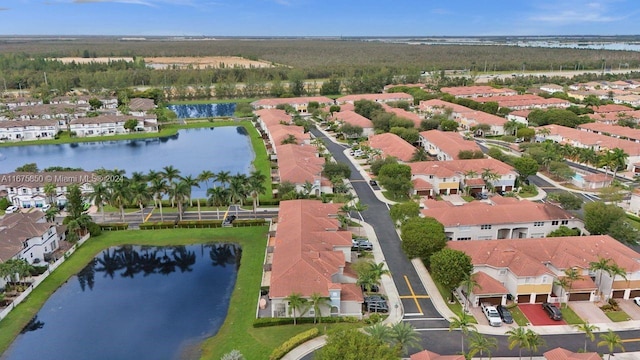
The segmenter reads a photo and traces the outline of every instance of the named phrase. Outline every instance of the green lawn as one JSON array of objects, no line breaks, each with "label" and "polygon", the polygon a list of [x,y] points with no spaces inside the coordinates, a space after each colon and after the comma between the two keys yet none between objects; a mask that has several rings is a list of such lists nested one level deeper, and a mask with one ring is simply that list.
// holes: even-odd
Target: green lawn
[{"label": "green lawn", "polygon": [[561,306],[560,309],[563,316],[563,319],[568,323],[566,324],[573,325],[581,324],[584,322],[570,307],[566,306]]},{"label": "green lawn", "polygon": [[[463,313],[463,308],[461,304],[456,300],[456,302],[452,304],[448,303],[451,296],[451,293],[447,290],[440,284],[436,282],[435,283],[439,291],[441,296],[442,296],[450,310],[459,315]],[[471,323],[476,324],[477,324],[477,321],[473,315],[471,314],[468,315],[471,317]]]},{"label": "green lawn", "polygon": [[627,321],[630,319],[629,315],[625,312],[621,310],[617,311],[613,311],[607,312],[604,313],[614,322],[620,322]]},{"label": "green lawn", "polygon": [[397,197],[396,197],[391,193],[390,192],[385,190],[386,191],[382,191],[383,196],[392,201],[399,202],[406,202],[410,200],[407,196]]},{"label": "green lawn", "polygon": [[516,323],[520,326],[526,326],[529,322],[529,321],[519,308],[516,306],[512,306],[514,307],[509,307],[509,310],[511,313],[515,323]]},{"label": "green lawn", "polygon": [[528,198],[533,197],[538,195],[538,193],[537,189],[534,189],[534,190],[530,192],[524,191],[519,192],[518,195],[519,196],[523,198]]},{"label": "green lawn", "polygon": [[[120,212],[120,208],[109,205],[104,205],[104,210],[105,214],[111,213],[115,213],[119,214]],[[141,210],[138,208],[124,208],[124,212],[127,213],[131,213],[138,212]],[[97,213],[97,214],[101,214],[100,208],[99,210],[98,208]]]}]

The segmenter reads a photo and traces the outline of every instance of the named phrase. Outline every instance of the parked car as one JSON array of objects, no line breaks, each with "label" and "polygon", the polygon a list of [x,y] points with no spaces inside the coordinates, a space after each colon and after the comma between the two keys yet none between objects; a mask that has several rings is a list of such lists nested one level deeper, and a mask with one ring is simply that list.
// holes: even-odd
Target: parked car
[{"label": "parked car", "polygon": [[551,303],[546,302],[542,304],[543,309],[548,313],[549,317],[553,320],[559,321],[562,320],[562,314],[560,310],[555,305]]},{"label": "parked car", "polygon": [[51,208],[51,205],[49,204],[44,204],[41,209],[41,210],[46,212],[47,211]]},{"label": "parked car", "polygon": [[479,192],[475,194],[475,198],[478,200],[488,199],[488,195],[487,193]]},{"label": "parked car", "polygon": [[[372,284],[369,292],[376,293],[380,292],[378,291],[380,290],[378,285]],[[363,284],[361,287],[363,292],[367,290]]]},{"label": "parked car", "polygon": [[493,326],[498,327],[502,325],[502,320],[495,306],[490,305],[492,304],[486,303],[482,303],[481,308],[490,326]]},{"label": "parked car", "polygon": [[378,185],[376,180],[370,180],[369,183],[371,186],[376,186]]},{"label": "parked car", "polygon": [[386,299],[380,295],[370,295],[364,297],[364,304],[367,305],[371,303],[380,302],[386,302]]},{"label": "parked car", "polygon": [[17,206],[13,205],[11,205],[5,209],[5,213],[8,214],[10,214],[18,211],[20,209]]},{"label": "parked car", "polygon": [[633,300],[636,305],[640,306],[640,297],[634,297]]},{"label": "parked car", "polygon": [[352,241],[352,248],[356,248],[357,250],[361,250],[372,251],[373,249],[373,244],[369,241],[365,239],[355,239],[353,240]]},{"label": "parked car", "polygon": [[504,323],[509,324],[513,323],[513,319],[512,315],[508,309],[504,306],[503,305],[499,305],[498,307],[497,305],[497,310],[501,318]]},{"label": "parked car", "polygon": [[376,302],[367,304],[367,310],[370,312],[381,312],[386,313],[390,310],[389,309],[388,305],[385,300],[384,302]]}]

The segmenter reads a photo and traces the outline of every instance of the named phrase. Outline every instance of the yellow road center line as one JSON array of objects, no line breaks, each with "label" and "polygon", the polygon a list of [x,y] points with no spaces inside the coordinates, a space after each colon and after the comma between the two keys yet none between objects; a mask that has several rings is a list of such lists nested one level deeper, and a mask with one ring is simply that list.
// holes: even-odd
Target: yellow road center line
[{"label": "yellow road center line", "polygon": [[404,275],[404,278],[412,295],[411,297],[413,298],[420,314],[423,314],[423,312],[413,289],[406,275]]},{"label": "yellow road center line", "polygon": [[629,342],[640,342],[640,338],[634,338],[630,339],[624,339],[620,341],[624,343]]},{"label": "yellow road center line", "polygon": [[413,298],[424,299],[428,299],[431,297],[428,295],[414,295],[416,296],[409,295],[405,295],[403,296],[399,296],[399,298],[403,299],[407,299],[407,298],[411,299]]},{"label": "yellow road center line", "polygon": [[145,218],[144,222],[147,222],[152,215],[154,210],[155,210],[155,206],[151,211]]}]

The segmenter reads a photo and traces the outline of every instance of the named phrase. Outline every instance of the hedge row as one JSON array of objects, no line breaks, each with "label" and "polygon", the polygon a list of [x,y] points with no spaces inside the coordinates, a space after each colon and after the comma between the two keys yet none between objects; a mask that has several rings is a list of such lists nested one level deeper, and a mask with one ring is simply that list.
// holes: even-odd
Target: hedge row
[{"label": "hedge row", "polygon": [[101,230],[111,231],[126,230],[128,229],[129,225],[128,223],[105,223],[101,224],[98,224]]},{"label": "hedge row", "polygon": [[318,336],[320,331],[316,328],[312,328],[297,335],[291,338],[273,350],[268,360],[278,360],[285,356],[289,352],[296,347]]},{"label": "hedge row", "polygon": [[[259,318],[254,320],[253,325],[254,328],[268,327],[275,326],[286,325],[290,325],[294,324],[293,317],[284,317],[282,318]],[[356,317],[323,317],[317,320],[317,322],[324,323],[356,322],[360,321]],[[315,322],[313,317],[302,317],[296,319],[296,324],[306,324]]]},{"label": "hedge row", "polygon": [[[180,221],[176,222],[172,221],[158,222],[149,222],[140,224],[139,228],[142,230],[157,229],[187,228],[218,228],[222,227],[222,220],[196,220],[192,221]],[[248,220],[237,220],[233,222],[233,227],[256,226],[263,226],[266,224],[266,220],[262,219],[250,219]]]}]

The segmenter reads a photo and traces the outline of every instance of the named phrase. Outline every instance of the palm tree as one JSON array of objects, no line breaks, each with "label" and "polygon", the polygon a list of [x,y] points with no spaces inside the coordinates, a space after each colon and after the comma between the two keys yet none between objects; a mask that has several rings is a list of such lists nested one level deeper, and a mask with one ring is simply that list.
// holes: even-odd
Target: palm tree
[{"label": "palm tree", "polygon": [[614,166],[614,172],[613,177],[615,180],[618,169],[622,168],[623,170],[626,166],[626,161],[629,155],[625,153],[622,149],[618,148],[614,148],[614,149],[610,151],[612,160],[615,165]]},{"label": "palm tree", "polygon": [[533,353],[538,351],[539,346],[545,346],[546,344],[543,338],[538,334],[529,328],[526,332],[526,346],[530,351],[530,359],[534,358],[533,357]]},{"label": "palm tree", "polygon": [[209,198],[209,202],[214,206],[216,206],[217,212],[217,217],[219,220],[219,206],[228,206],[229,202],[229,194],[228,189],[220,186],[216,186],[218,187],[211,188],[207,190],[207,194]]},{"label": "palm tree", "polygon": [[191,207],[193,206],[191,195],[192,189],[192,187],[195,187],[200,188],[199,182],[195,177],[194,179],[191,175],[187,175],[189,176],[182,177],[182,181],[184,181],[188,187],[189,190],[187,194],[187,198]]},{"label": "palm tree", "polygon": [[225,186],[229,183],[230,177],[230,172],[228,171],[221,171],[215,174],[215,181],[221,184],[222,187],[227,187]]},{"label": "palm tree", "polygon": [[[231,203],[235,204],[239,203],[241,207],[242,206],[245,198],[247,197],[246,183],[247,183],[245,175],[237,174],[231,178],[229,184],[229,189],[228,187]],[[236,209],[237,212],[237,206]]]},{"label": "palm tree", "polygon": [[385,269],[385,263],[382,262],[378,263],[370,262],[369,267],[367,272],[371,275],[372,280],[377,284],[379,284],[383,275],[391,275],[391,273],[389,269]]},{"label": "palm tree", "polygon": [[[575,268],[569,268],[564,271],[565,273],[565,279],[566,277],[568,283],[569,293],[571,293],[572,289],[572,286],[574,282],[582,278],[582,277],[579,271]],[[570,294],[569,295],[570,298]]]},{"label": "palm tree", "polygon": [[45,218],[47,222],[54,222],[56,216],[60,211],[58,207],[54,206],[52,207],[50,207],[45,213]]},{"label": "palm tree", "polygon": [[430,158],[429,157],[428,153],[424,147],[418,147],[420,148],[416,148],[416,149],[412,155],[410,162],[417,162],[426,161]]},{"label": "palm tree", "polygon": [[141,214],[143,224],[144,223],[145,217],[144,211],[144,207],[147,202],[152,199],[152,195],[149,190],[147,183],[147,182],[143,181],[139,182],[131,182],[131,202],[138,204]]},{"label": "palm tree", "polygon": [[450,322],[449,331],[451,331],[454,329],[461,329],[461,353],[463,354],[465,353],[464,346],[464,337],[468,334],[471,329],[475,330],[475,326],[471,323],[472,317],[465,313],[463,314],[457,314],[457,316],[449,319]]},{"label": "palm tree", "polygon": [[54,201],[54,197],[57,193],[57,188],[55,184],[53,183],[45,183],[44,186],[43,191],[47,198],[47,203],[52,205]]},{"label": "palm tree", "polygon": [[608,360],[610,360],[613,352],[615,348],[619,348],[623,353],[625,350],[622,341],[619,335],[615,333],[609,328],[608,333],[600,334],[600,339],[602,340],[597,343],[597,347],[607,346],[609,353]]},{"label": "palm tree", "polygon": [[330,306],[330,299],[318,293],[314,293],[310,297],[310,304],[314,311],[314,324],[318,319],[321,323],[322,313],[322,306]]},{"label": "palm tree", "polygon": [[151,179],[151,184],[149,190],[153,195],[153,199],[156,205],[160,205],[159,206],[161,221],[164,221],[163,216],[162,204],[162,200],[163,194],[167,193],[168,189],[167,183],[166,183],[165,179],[158,177],[154,177],[156,178]]},{"label": "palm tree", "polygon": [[523,327],[519,327],[515,328],[512,328],[504,334],[508,335],[508,339],[509,343],[508,347],[511,351],[516,345],[519,349],[519,359],[522,359],[522,349],[527,346],[527,330]]},{"label": "palm tree", "polygon": [[[566,295],[568,295],[569,289],[570,287],[569,280],[566,276],[564,277],[560,277],[555,280],[554,280],[553,284],[561,287],[565,294]],[[567,300],[568,302],[568,297]]]},{"label": "palm tree", "polygon": [[130,187],[128,185],[128,181],[114,181],[109,183],[110,193],[109,200],[112,205],[119,208],[121,217],[121,221],[124,222],[124,206],[130,202],[131,195],[132,195]]},{"label": "palm tree", "polygon": [[482,178],[485,182],[490,191],[493,191],[494,186],[493,185],[493,181],[500,179],[500,175],[493,171],[492,169],[488,168],[484,168],[482,173],[481,176]]},{"label": "palm tree", "polygon": [[173,202],[177,203],[178,209],[179,220],[182,221],[182,215],[183,204],[188,195],[190,191],[190,186],[184,181],[179,181],[177,182],[173,182],[169,190],[169,195]]},{"label": "palm tree", "polygon": [[198,181],[203,182],[205,182],[207,191],[209,188],[209,180],[211,180],[215,178],[215,174],[211,171],[207,170],[203,170],[197,177]]},{"label": "palm tree", "polygon": [[400,350],[402,354],[406,354],[409,348],[416,348],[420,346],[420,336],[412,325],[406,322],[401,321],[391,326],[391,338],[395,341],[396,345]]},{"label": "palm tree", "polygon": [[303,298],[300,293],[293,293],[283,299],[289,303],[288,309],[290,314],[292,313],[294,321],[294,325],[298,324],[297,323],[297,318],[296,311],[300,312],[300,315],[303,315],[307,310],[303,311],[303,306],[307,303],[307,299]]},{"label": "palm tree", "polygon": [[364,328],[364,331],[372,337],[386,343],[392,341],[392,333],[391,328],[382,322],[378,322],[370,326]]},{"label": "palm tree", "polygon": [[495,350],[498,346],[496,338],[490,337],[486,337],[476,331],[472,331],[469,343],[469,357],[474,357],[478,352],[480,355],[480,360],[481,360],[485,352],[486,352],[490,359],[491,357],[491,349]]},{"label": "palm tree", "polygon": [[610,266],[609,262],[610,264],[611,259],[605,258],[600,258],[599,256],[598,261],[592,262],[589,263],[589,270],[593,272],[599,272],[598,278],[598,282],[597,284],[600,291],[601,293],[601,288],[602,284],[601,280],[603,272],[608,272]]},{"label": "palm tree", "polygon": [[515,120],[508,120],[503,126],[505,134],[506,133],[515,136],[517,131],[519,128],[524,126],[524,124],[522,124]]},{"label": "palm tree", "polygon": [[249,193],[252,198],[253,204],[253,210],[255,215],[257,206],[259,205],[259,196],[265,193],[266,189],[264,185],[264,181],[260,177],[256,177],[250,176],[248,181],[246,185],[246,189]]},{"label": "palm tree", "polygon": [[466,293],[466,299],[464,309],[465,313],[467,313],[469,309],[469,304],[471,296],[471,294],[476,288],[480,290],[482,288],[477,281],[473,275],[472,274],[468,276],[460,283],[460,286],[462,286]]},{"label": "palm tree", "polygon": [[613,287],[615,280],[617,276],[621,276],[624,280],[628,280],[626,270],[622,268],[618,265],[614,263],[610,265],[608,270],[607,273],[611,276],[612,280],[611,285],[611,289],[613,289]]},{"label": "palm tree", "polygon": [[88,196],[88,199],[99,207],[101,212],[102,218],[102,222],[105,222],[104,204],[108,201],[109,195],[109,189],[103,182],[97,182],[91,185],[93,190]]},{"label": "palm tree", "polygon": [[[167,180],[168,183],[172,183],[174,179],[175,179],[179,178],[180,172],[181,171],[177,169],[170,165],[168,166],[163,167],[163,171],[161,173],[163,178]],[[172,197],[171,202],[171,207],[175,206],[174,205],[174,201]]]},{"label": "palm tree", "polygon": [[587,321],[583,321],[582,323],[574,325],[573,326],[578,330],[585,333],[584,351],[586,354],[587,350],[587,340],[590,340],[592,343],[595,339],[595,336],[594,331],[600,330],[599,329],[599,327],[595,325],[591,324]]}]

